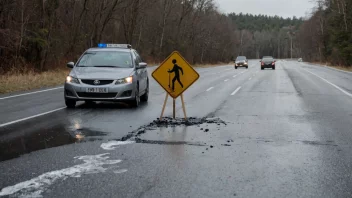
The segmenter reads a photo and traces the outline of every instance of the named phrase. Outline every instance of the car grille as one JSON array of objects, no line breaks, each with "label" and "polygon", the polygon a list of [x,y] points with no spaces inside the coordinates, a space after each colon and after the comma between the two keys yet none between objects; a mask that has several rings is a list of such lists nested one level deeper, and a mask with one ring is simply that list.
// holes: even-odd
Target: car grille
[{"label": "car grille", "polygon": [[90,98],[115,98],[117,94],[118,93],[89,93],[81,92],[77,92],[77,94],[79,97]]},{"label": "car grille", "polygon": [[82,83],[90,85],[97,85],[95,86],[106,85],[111,84],[115,81],[113,80],[99,80],[100,83],[98,84],[96,84],[93,82],[97,80],[90,80],[82,79],[82,81],[81,79]]}]

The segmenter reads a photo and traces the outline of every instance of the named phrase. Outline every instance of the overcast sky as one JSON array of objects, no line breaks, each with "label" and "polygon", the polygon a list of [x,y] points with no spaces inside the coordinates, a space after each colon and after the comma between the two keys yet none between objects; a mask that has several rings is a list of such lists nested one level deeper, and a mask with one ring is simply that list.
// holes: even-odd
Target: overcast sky
[{"label": "overcast sky", "polygon": [[240,12],[245,13],[271,15],[276,15],[284,17],[294,17],[292,16],[302,17],[306,16],[306,13],[309,13],[314,6],[311,0],[215,0],[218,5],[220,10],[226,13],[234,12],[239,14]]}]

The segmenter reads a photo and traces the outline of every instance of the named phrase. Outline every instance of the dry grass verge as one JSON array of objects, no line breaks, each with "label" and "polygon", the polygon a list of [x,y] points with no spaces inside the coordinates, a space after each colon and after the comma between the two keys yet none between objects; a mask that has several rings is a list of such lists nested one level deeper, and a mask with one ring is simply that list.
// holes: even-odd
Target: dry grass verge
[{"label": "dry grass verge", "polygon": [[232,63],[225,63],[219,62],[221,63],[211,64],[198,64],[192,65],[193,67],[202,68],[216,67],[221,66],[227,65],[231,65],[234,63],[230,62]]},{"label": "dry grass verge", "polygon": [[64,69],[60,70],[44,72],[40,73],[30,72],[24,74],[16,73],[9,73],[4,75],[0,75],[0,94],[9,93],[17,91],[24,91],[28,90],[55,86],[59,85],[63,85],[66,77],[68,75],[69,71],[68,69]]},{"label": "dry grass verge", "polygon": [[346,71],[352,72],[352,67],[348,67],[338,66],[332,66],[328,65],[328,67],[329,67],[341,70]]},{"label": "dry grass verge", "polygon": [[325,66],[330,67],[332,68],[341,70],[346,71],[352,72],[352,67],[338,66],[333,65],[328,63],[312,62],[311,63],[319,66],[323,66],[327,65]]}]

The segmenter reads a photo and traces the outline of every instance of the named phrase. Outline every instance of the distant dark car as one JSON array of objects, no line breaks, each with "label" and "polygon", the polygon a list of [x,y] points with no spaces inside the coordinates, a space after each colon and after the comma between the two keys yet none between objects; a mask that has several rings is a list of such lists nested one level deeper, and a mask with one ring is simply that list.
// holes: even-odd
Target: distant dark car
[{"label": "distant dark car", "polygon": [[244,68],[248,69],[248,61],[246,57],[247,56],[238,56],[235,61],[235,69],[237,69],[239,67],[246,67]]},{"label": "distant dark car", "polygon": [[273,68],[271,69],[275,70],[275,64],[276,60],[274,60],[274,58],[270,56],[263,56],[263,59],[259,62],[261,62],[261,70],[264,70],[266,68]]}]

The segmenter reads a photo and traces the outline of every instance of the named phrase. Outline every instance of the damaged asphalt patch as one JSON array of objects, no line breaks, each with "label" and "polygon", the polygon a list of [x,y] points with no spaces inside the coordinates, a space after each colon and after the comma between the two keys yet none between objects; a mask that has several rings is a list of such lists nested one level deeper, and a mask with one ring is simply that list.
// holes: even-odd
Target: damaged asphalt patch
[{"label": "damaged asphalt patch", "polygon": [[137,143],[152,144],[175,145],[183,145],[202,146],[206,146],[206,142],[210,137],[204,140],[204,136],[198,133],[207,133],[209,137],[212,131],[218,133],[220,128],[227,126],[227,123],[219,118],[197,118],[191,117],[187,119],[180,118],[174,119],[169,117],[165,117],[167,118],[153,120],[151,123],[142,126],[123,137],[118,141],[134,141]]}]

